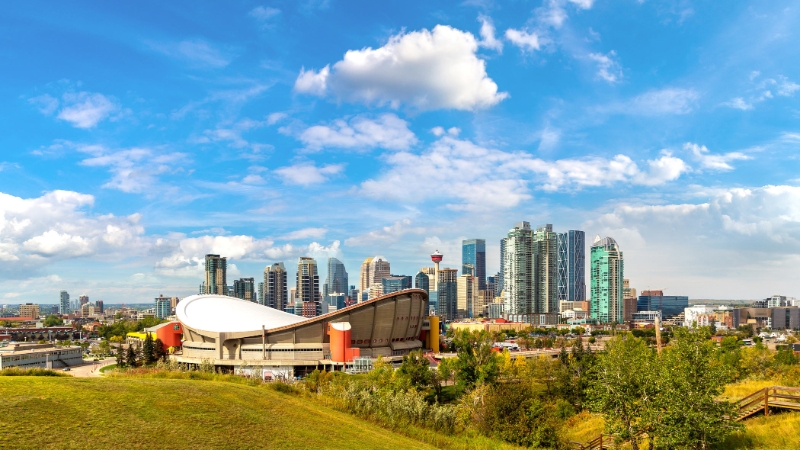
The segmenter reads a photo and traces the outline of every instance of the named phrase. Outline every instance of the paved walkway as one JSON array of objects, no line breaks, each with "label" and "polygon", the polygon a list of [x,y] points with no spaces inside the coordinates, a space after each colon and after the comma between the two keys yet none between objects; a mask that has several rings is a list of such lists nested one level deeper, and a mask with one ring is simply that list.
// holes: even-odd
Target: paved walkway
[{"label": "paved walkway", "polygon": [[80,366],[72,366],[70,372],[64,372],[76,377],[98,377],[103,375],[99,370],[101,368],[111,364],[115,364],[116,362],[115,358],[108,358],[98,361],[89,361]]}]

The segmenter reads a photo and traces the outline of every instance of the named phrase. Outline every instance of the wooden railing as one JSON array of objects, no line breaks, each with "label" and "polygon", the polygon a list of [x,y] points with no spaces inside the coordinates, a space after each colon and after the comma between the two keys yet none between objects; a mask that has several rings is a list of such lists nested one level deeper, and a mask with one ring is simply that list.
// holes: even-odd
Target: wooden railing
[{"label": "wooden railing", "polygon": [[[752,417],[761,412],[765,415],[769,415],[771,409],[800,410],[800,388],[780,386],[773,386],[761,389],[747,396],[736,402],[737,409],[735,419],[737,421],[742,421]],[[613,435],[603,434],[588,442],[584,443],[572,442],[574,447],[581,450],[600,450],[614,448],[616,439]],[[643,436],[646,433],[637,433],[636,438]]]}]

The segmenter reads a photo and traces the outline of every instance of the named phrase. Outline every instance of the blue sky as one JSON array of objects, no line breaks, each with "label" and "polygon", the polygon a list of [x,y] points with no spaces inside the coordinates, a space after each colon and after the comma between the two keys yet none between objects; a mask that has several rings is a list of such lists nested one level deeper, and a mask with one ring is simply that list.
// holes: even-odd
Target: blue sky
[{"label": "blue sky", "polygon": [[514,222],[553,223],[556,230],[579,229],[617,239],[626,257],[626,275],[637,289],[658,288],[696,298],[761,298],[774,294],[800,296],[795,278],[800,266],[800,195],[797,150],[800,145],[800,7],[790,2],[738,2],[562,0],[493,2],[331,2],[243,2],[220,5],[186,2],[109,5],[94,2],[52,3],[46,6],[6,5],[0,21],[0,53],[7,63],[0,75],[0,262],[0,302],[56,302],[59,289],[110,302],[144,302],[161,293],[182,296],[197,292],[205,252],[230,256],[229,280],[241,276],[259,277],[264,266],[280,260],[292,267],[299,256],[338,257],[346,264],[353,285],[362,259],[379,254],[390,260],[394,274],[414,274],[437,248],[445,255],[444,264],[459,268],[461,239],[486,238],[489,274],[499,269],[499,242]]}]

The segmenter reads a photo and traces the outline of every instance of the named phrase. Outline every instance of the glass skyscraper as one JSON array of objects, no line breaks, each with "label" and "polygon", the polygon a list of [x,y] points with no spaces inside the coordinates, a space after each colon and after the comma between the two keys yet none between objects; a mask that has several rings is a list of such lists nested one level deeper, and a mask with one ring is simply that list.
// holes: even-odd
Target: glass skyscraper
[{"label": "glass skyscraper", "polygon": [[238,280],[234,280],[233,291],[233,296],[241,299],[253,302],[257,301],[255,293],[255,283],[254,278],[241,278]]},{"label": "glass skyscraper", "polygon": [[503,288],[505,292],[504,307],[505,314],[522,315],[532,314],[533,310],[532,304],[534,295],[535,284],[534,280],[533,235],[529,222],[524,221],[515,224],[514,228],[509,231],[508,236],[504,241]]},{"label": "glass skyscraper", "polygon": [[535,281],[532,313],[559,313],[557,283],[558,233],[553,232],[551,223],[536,229],[533,234],[534,279]]},{"label": "glass skyscraper", "polygon": [[70,297],[67,291],[63,290],[60,291],[60,295],[59,314],[65,315],[70,313]]},{"label": "glass skyscraper", "polygon": [[390,275],[392,276],[382,278],[382,282],[383,294],[387,294],[400,291],[406,289],[410,289],[412,286],[412,276],[404,276]]},{"label": "glass skyscraper", "polygon": [[586,300],[585,267],[585,232],[577,230],[570,230],[566,232],[558,234],[558,301],[582,301]]},{"label": "glass skyscraper", "polygon": [[323,289],[323,298],[327,299],[329,294],[338,293],[348,295],[348,274],[343,263],[336,258],[328,258],[327,277]]},{"label": "glass skyscraper", "polygon": [[207,254],[205,257],[205,282],[204,284],[205,294],[229,295],[226,278],[226,258],[215,254]]},{"label": "glass skyscraper", "polygon": [[426,291],[426,293],[429,293],[430,279],[428,275],[421,271],[416,274],[415,279],[415,286],[417,289],[421,289]]},{"label": "glass skyscraper", "polygon": [[319,291],[319,279],[317,267],[317,263],[313,258],[305,257],[300,257],[298,263],[298,267],[296,279],[296,292],[297,298],[296,302],[315,302],[319,303],[320,292]]},{"label": "glass skyscraper", "polygon": [[287,272],[282,262],[278,262],[270,266],[266,266],[263,273],[264,279],[264,305],[282,311],[289,306],[294,307],[293,300],[290,304],[288,297]]},{"label": "glass skyscraper", "polygon": [[591,249],[591,284],[590,317],[602,323],[616,322],[621,324],[624,320],[623,302],[624,272],[624,264],[623,255],[616,241],[611,237],[601,238],[597,235]]},{"label": "glass skyscraper", "polygon": [[474,276],[478,279],[480,290],[486,290],[486,260],[485,239],[470,239],[462,241],[462,274],[470,274]]}]

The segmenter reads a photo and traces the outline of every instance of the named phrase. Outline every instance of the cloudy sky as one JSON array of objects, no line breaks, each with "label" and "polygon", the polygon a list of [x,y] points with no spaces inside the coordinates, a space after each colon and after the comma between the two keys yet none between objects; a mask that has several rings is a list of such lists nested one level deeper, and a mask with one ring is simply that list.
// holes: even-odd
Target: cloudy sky
[{"label": "cloudy sky", "polygon": [[499,269],[499,241],[515,222],[552,223],[556,230],[583,229],[589,242],[597,234],[615,237],[625,254],[627,276],[637,289],[658,288],[696,298],[761,298],[774,294],[799,296],[800,242],[800,7],[794,2],[704,2],[688,0],[586,0],[419,2],[311,0],[227,3],[223,6],[192,2],[147,2],[125,5],[76,2],[43,5],[7,4],[0,20],[0,52],[6,62],[0,80],[0,303],[57,302],[59,289],[112,303],[149,301],[159,294],[184,296],[195,293],[202,278],[202,255],[212,252],[230,257],[229,281],[240,276],[259,277],[264,266],[280,260],[293,267],[300,255],[344,260],[354,285],[363,258],[379,254],[390,260],[394,274],[414,274],[438,247],[447,266],[460,267],[460,239],[486,238],[489,274]]}]

